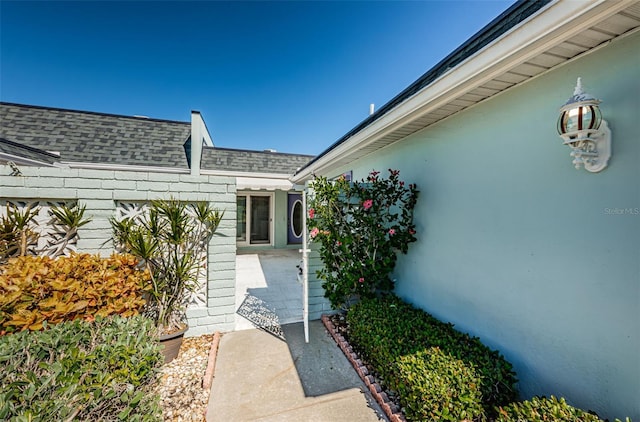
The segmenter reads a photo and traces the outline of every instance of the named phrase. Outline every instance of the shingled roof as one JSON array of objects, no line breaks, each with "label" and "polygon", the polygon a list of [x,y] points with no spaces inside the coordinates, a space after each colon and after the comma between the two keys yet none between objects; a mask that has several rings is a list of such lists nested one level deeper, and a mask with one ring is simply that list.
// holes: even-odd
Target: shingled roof
[{"label": "shingled roof", "polygon": [[254,151],[212,147],[205,147],[203,150],[201,167],[204,169],[258,173],[269,173],[292,174],[297,170],[307,164],[314,156],[309,155],[293,154],[266,151]]},{"label": "shingled roof", "polygon": [[59,161],[59,156],[40,149],[30,147],[1,138],[0,139],[0,153],[10,156],[14,156],[18,158],[18,162],[22,158],[32,162],[52,165],[55,162]]},{"label": "shingled roof", "polygon": [[191,133],[191,122],[181,122],[44,107],[0,102],[0,137],[15,144],[44,151],[59,153],[61,162],[87,162],[105,164],[135,165],[161,167],[188,168],[187,156],[184,145]]}]

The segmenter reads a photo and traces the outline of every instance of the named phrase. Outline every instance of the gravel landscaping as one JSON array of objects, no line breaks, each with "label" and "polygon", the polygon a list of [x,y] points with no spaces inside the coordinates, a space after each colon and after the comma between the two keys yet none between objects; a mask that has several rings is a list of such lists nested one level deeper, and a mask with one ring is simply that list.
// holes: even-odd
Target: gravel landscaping
[{"label": "gravel landscaping", "polygon": [[210,351],[214,340],[214,334],[184,339],[178,357],[169,363],[164,365],[161,370],[161,378],[158,389],[161,399],[161,404],[165,421],[179,422],[196,421],[200,422],[204,421],[210,393],[210,382],[207,388],[203,388],[203,380],[208,364]]}]

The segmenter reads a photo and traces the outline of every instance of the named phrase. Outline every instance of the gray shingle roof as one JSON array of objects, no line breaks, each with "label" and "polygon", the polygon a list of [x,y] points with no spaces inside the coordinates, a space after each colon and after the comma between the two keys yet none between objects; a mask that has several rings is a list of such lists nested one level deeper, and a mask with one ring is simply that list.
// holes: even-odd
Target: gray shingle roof
[{"label": "gray shingle roof", "polygon": [[299,168],[303,166],[311,160],[313,156],[308,155],[242,150],[213,147],[205,147],[203,150],[201,169],[264,173],[277,173],[292,174]]},{"label": "gray shingle roof", "polygon": [[52,164],[60,160],[57,155],[35,148],[30,147],[10,141],[0,137],[0,153],[9,154],[15,156],[37,161],[48,164]]},{"label": "gray shingle roof", "polygon": [[190,123],[69,110],[7,103],[0,102],[0,137],[12,142],[36,149],[60,153],[60,161],[168,167],[188,168],[187,159],[184,145],[191,133]]}]

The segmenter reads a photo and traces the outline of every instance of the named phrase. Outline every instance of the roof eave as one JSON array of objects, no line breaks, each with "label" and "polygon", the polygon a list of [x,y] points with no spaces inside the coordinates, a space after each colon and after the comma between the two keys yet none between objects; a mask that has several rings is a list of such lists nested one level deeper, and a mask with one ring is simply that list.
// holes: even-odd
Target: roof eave
[{"label": "roof eave", "polygon": [[633,4],[637,0],[624,0],[617,2],[610,2],[606,0],[590,0],[581,2],[557,1],[550,3],[467,59],[440,76],[415,94],[397,105],[390,111],[341,142],[333,145],[292,177],[293,183],[301,183],[312,178],[315,173],[322,174],[344,165],[354,153],[379,139],[390,132],[447,103],[451,98],[455,98],[479,86],[483,83],[534,56],[563,40],[567,39],[603,19]]},{"label": "roof eave", "polygon": [[16,155],[0,152],[0,161],[12,162],[17,165],[22,165],[44,167],[53,167],[58,166],[54,163],[48,163],[44,161],[37,160],[24,157]]}]

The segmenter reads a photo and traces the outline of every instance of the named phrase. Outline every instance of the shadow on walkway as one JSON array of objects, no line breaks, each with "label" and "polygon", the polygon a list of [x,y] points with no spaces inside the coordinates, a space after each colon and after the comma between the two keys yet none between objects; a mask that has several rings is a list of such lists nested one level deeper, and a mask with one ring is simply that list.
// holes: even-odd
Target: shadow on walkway
[{"label": "shadow on walkway", "polygon": [[387,421],[344,355],[329,336],[320,321],[311,321],[310,326],[310,343],[304,343],[303,323],[283,325],[282,329],[286,342],[261,330],[243,330],[225,334],[221,339],[206,420],[210,422],[221,421],[306,421],[331,422],[341,420],[359,422]]},{"label": "shadow on walkway", "polygon": [[250,322],[255,327],[263,330],[273,335],[282,340],[285,340],[285,338],[279,318],[274,307],[269,305],[268,303],[253,294],[253,289],[248,289],[248,292],[245,296],[244,300],[238,308],[236,313]]},{"label": "shadow on walkway", "polygon": [[262,329],[278,337],[283,337],[279,325],[302,321],[302,285],[298,282],[297,275],[300,255],[297,250],[286,249],[239,253],[236,258],[236,319],[235,330],[258,328]]}]

